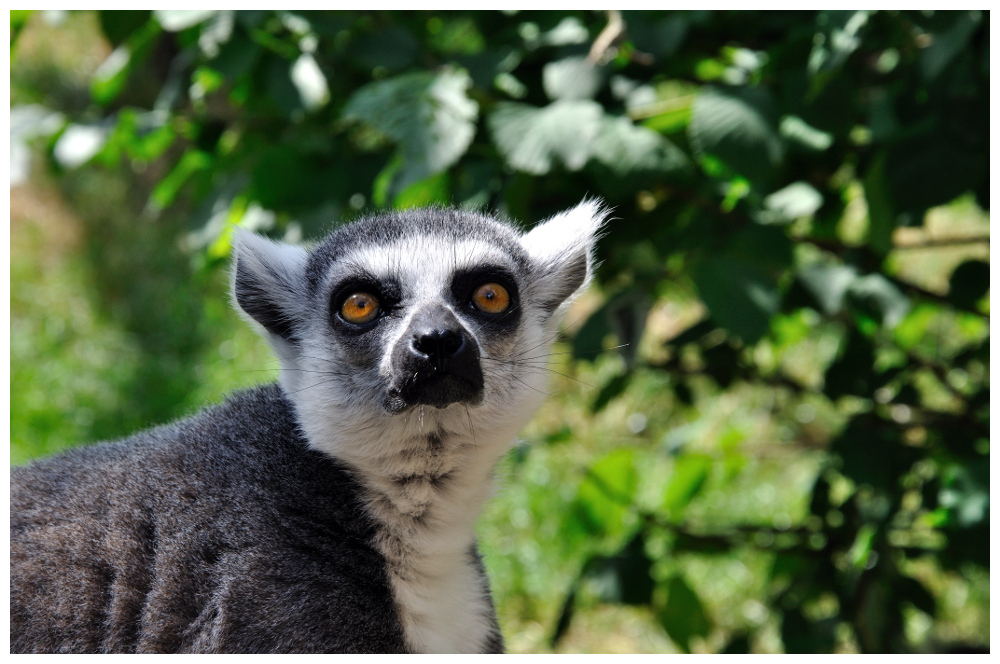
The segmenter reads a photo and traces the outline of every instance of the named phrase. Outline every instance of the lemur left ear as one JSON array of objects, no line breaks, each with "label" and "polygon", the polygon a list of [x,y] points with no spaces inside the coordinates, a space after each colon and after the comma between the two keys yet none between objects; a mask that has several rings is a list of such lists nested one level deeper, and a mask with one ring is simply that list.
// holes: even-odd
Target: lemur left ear
[{"label": "lemur left ear", "polygon": [[594,267],[594,250],[601,229],[611,211],[596,200],[585,200],[573,208],[562,212],[539,224],[522,237],[522,244],[530,256],[535,267],[535,283],[541,296],[542,306],[549,312],[553,312],[563,305],[569,303],[591,280]]},{"label": "lemur left ear", "polygon": [[306,318],[306,303],[305,272],[308,253],[300,247],[276,242],[242,229],[237,229],[233,246],[232,296],[239,309],[251,319],[277,338],[291,344],[298,343],[298,324]]}]

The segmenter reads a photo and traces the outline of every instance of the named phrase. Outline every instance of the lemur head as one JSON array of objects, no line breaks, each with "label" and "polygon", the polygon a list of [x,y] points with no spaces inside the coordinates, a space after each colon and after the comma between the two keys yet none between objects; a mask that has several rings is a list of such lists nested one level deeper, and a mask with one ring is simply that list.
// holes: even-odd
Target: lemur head
[{"label": "lemur head", "polygon": [[417,210],[367,217],[340,228],[309,252],[242,231],[236,236],[232,295],[241,310],[263,328],[282,364],[281,383],[295,405],[310,443],[334,455],[351,457],[373,453],[352,448],[367,446],[386,447],[432,418],[436,427],[469,430],[482,441],[506,437],[507,444],[532,415],[545,392],[545,358],[562,313],[591,278],[594,243],[607,212],[589,200],[546,221],[524,234],[509,224],[475,213],[451,209]]}]

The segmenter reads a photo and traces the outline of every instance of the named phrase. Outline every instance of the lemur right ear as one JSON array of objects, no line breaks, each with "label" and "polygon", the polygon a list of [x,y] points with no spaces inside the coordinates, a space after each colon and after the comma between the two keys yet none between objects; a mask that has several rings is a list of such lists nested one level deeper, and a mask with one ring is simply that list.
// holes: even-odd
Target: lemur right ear
[{"label": "lemur right ear", "polygon": [[585,200],[573,208],[562,212],[536,226],[522,237],[522,244],[535,264],[537,288],[541,306],[552,313],[560,309],[564,310],[573,297],[584,289],[592,277],[594,266],[594,250],[602,228],[610,214],[610,209],[595,200]]},{"label": "lemur right ear", "polygon": [[233,241],[232,297],[240,310],[274,336],[292,344],[298,343],[297,322],[304,320],[306,305],[305,271],[307,259],[307,252],[299,247],[272,241],[243,229],[237,229]]}]

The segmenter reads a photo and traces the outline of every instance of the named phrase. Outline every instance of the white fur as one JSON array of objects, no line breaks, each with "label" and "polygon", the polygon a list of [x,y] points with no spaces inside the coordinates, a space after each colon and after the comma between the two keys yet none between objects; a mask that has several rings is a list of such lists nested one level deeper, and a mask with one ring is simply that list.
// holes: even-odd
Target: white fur
[{"label": "white fur", "polygon": [[[547,374],[539,365],[553,339],[558,317],[532,305],[547,291],[544,283],[523,283],[521,319],[513,341],[496,342],[467,320],[463,325],[479,347],[485,380],[483,402],[475,407],[457,403],[441,409],[423,405],[395,415],[386,414],[378,397],[391,370],[390,351],[407,327],[410,315],[428,306],[449,306],[449,281],[455,270],[488,261],[516,267],[501,249],[477,240],[444,245],[440,239],[431,237],[360,249],[332,265],[330,277],[360,268],[377,277],[393,275],[404,284],[406,315],[385,344],[377,375],[352,371],[324,316],[304,311],[300,349],[270,334],[282,364],[281,384],[296,406],[302,428],[312,446],[349,464],[367,489],[369,513],[383,526],[378,544],[389,565],[390,578],[409,646],[416,652],[480,652],[490,635],[492,613],[481,575],[470,557],[476,520],[484,502],[491,496],[493,468],[543,400]],[[540,225],[521,239],[532,260],[557,277],[558,267],[575,256],[590,256],[595,235],[605,216],[596,203],[587,202]],[[277,272],[293,284],[300,279],[304,256],[295,250],[280,251],[240,235],[238,260],[242,260],[246,250],[284,266]],[[429,448],[428,435],[440,434],[440,448]],[[397,481],[408,476],[424,478],[406,482]],[[432,478],[445,475],[448,481],[436,483]]]}]

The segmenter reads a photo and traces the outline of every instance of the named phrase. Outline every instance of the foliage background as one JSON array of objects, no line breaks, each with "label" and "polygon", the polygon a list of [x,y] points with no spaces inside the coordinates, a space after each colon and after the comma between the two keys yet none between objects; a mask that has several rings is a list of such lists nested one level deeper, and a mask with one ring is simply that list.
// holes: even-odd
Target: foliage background
[{"label": "foliage background", "polygon": [[530,224],[587,196],[601,196],[618,217],[601,243],[597,285],[575,308],[550,362],[553,396],[501,466],[501,489],[478,528],[509,649],[521,652],[828,652],[989,651],[989,14],[981,12],[226,12],[11,12],[11,459],[12,464],[182,416],[238,387],[275,378],[276,362],[226,303],[225,268],[232,226],[243,225],[292,242],[308,241],[368,210],[440,203],[493,210]]}]

